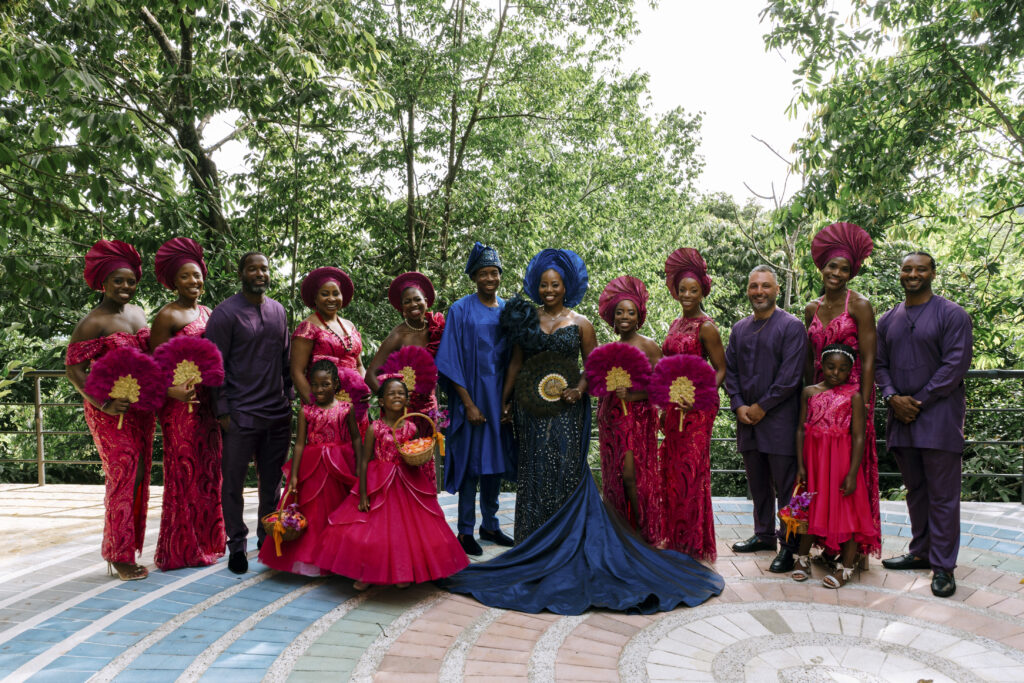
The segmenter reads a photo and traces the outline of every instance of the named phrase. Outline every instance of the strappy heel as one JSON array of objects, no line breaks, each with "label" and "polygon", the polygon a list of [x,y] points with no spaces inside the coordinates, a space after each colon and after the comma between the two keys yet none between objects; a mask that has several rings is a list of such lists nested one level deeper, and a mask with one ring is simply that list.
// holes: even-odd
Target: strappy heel
[{"label": "strappy heel", "polygon": [[[108,576],[116,576],[122,581],[128,581],[141,580],[148,577],[148,570],[144,567],[137,564],[107,562],[107,568]],[[117,566],[118,564],[125,565],[127,569],[122,569]]]},{"label": "strappy heel", "polygon": [[809,555],[797,555],[795,558],[795,568],[791,575],[791,577],[794,581],[803,582],[809,579],[811,575],[811,563]]}]

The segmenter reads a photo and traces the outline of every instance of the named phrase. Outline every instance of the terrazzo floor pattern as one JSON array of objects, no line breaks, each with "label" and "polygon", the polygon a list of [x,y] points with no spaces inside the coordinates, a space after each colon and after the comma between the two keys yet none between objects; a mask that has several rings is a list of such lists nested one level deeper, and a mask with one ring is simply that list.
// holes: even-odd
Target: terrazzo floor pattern
[{"label": "terrazzo floor pattern", "polygon": [[[405,589],[377,588],[358,594],[343,577],[313,579],[284,575],[261,566],[250,551],[250,573],[236,577],[224,565],[162,573],[151,567],[161,493],[154,487],[144,560],[153,572],[145,581],[122,582],[107,576],[98,552],[103,506],[101,487],[0,485],[0,509],[8,534],[8,553],[0,559],[0,679],[16,681],[325,681],[615,681],[1023,681],[1024,670],[1024,506],[1012,504],[964,504],[958,592],[948,601],[931,596],[928,571],[888,572],[877,563],[838,592],[820,587],[819,575],[803,585],[765,571],[772,553],[735,556],[729,544],[750,534],[750,502],[738,499],[714,500],[719,543],[718,571],[727,579],[724,594],[699,607],[648,616],[592,611],[576,618],[490,609],[467,597],[447,594],[428,584]],[[902,553],[910,537],[904,504],[883,502],[884,555]],[[513,495],[501,496],[501,523],[511,532]],[[440,502],[453,523],[456,499],[444,494]],[[254,519],[254,492],[249,491],[247,519]],[[496,555],[497,547],[485,543],[485,557]]]}]

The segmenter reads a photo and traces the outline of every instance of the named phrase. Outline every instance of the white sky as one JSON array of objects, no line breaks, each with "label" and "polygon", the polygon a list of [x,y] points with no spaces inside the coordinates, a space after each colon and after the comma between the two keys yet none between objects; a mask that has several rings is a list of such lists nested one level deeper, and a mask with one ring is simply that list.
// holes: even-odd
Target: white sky
[{"label": "white sky", "polygon": [[[650,92],[655,112],[661,113],[680,105],[689,112],[704,111],[701,135],[705,167],[697,187],[704,192],[726,191],[742,204],[753,195],[743,186],[744,181],[759,194],[771,195],[772,183],[780,196],[786,176],[786,166],[751,135],[764,139],[785,157],[791,158],[790,149],[802,129],[802,122],[788,118],[784,111],[792,98],[795,58],[765,51],[762,35],[769,29],[757,19],[765,0],[661,0],[659,8],[652,9],[647,0],[635,0],[640,32],[623,56],[624,68],[650,73]],[[245,146],[233,140],[215,153],[215,160],[223,173],[243,171]],[[214,119],[204,132],[204,142],[209,145],[231,131],[234,115]],[[786,198],[800,185],[798,178],[790,178]]]},{"label": "white sky", "polygon": [[[786,158],[791,158],[790,148],[802,130],[802,121],[791,120],[784,112],[792,97],[796,57],[765,52],[763,36],[771,26],[759,23],[758,15],[765,4],[764,0],[662,0],[655,10],[644,0],[635,0],[640,32],[623,56],[624,68],[650,73],[650,89],[654,110],[660,113],[681,105],[688,112],[704,111],[701,152],[706,164],[697,187],[706,192],[725,191],[742,204],[751,196],[743,181],[760,194],[770,195],[772,181],[780,195],[786,175],[785,165],[751,135],[764,139]],[[799,178],[790,178],[786,197],[799,187]]]}]

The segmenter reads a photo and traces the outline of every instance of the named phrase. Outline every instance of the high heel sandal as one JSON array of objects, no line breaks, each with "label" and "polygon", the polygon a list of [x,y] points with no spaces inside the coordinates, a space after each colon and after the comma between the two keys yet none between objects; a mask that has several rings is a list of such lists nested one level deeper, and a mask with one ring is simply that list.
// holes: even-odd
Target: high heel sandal
[{"label": "high heel sandal", "polygon": [[[141,565],[128,563],[115,563],[107,560],[107,566],[108,576],[116,576],[122,581],[128,581],[141,580],[148,577],[148,570]],[[124,567],[123,569],[117,565]]]},{"label": "high heel sandal", "polygon": [[811,563],[809,555],[797,555],[795,558],[795,568],[791,575],[791,577],[794,581],[801,582],[808,580],[811,575]]}]

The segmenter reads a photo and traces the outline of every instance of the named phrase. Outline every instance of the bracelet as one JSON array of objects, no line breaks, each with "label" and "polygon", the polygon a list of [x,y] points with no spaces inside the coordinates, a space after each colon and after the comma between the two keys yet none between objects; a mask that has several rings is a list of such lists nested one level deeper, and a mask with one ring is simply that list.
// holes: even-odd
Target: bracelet
[{"label": "bracelet", "polygon": [[108,399],[101,405],[100,410],[103,411],[109,406],[112,401],[112,399]]}]

